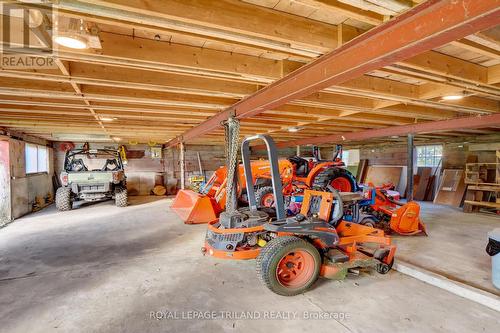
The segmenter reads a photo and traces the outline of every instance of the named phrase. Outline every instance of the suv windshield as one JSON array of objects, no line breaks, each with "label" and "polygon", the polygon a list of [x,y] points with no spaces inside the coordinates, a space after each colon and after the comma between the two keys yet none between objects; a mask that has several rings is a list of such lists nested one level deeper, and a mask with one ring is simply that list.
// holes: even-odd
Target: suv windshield
[{"label": "suv windshield", "polygon": [[89,150],[73,150],[66,153],[65,164],[65,171],[68,172],[95,171],[114,171],[123,170],[123,166],[120,155],[116,150],[108,149],[91,149]]}]

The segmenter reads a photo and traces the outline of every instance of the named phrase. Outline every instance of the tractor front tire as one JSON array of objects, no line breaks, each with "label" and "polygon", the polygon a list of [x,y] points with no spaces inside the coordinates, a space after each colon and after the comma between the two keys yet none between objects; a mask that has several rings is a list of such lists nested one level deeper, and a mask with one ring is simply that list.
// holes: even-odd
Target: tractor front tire
[{"label": "tractor front tire", "polygon": [[56,208],[60,211],[68,211],[72,209],[71,193],[71,189],[67,187],[61,187],[57,189],[56,194],[55,202],[56,204]]},{"label": "tractor front tire", "polygon": [[260,188],[255,192],[257,207],[261,208],[262,207],[267,207],[269,208],[274,206],[274,202],[275,200],[272,186],[265,186]]},{"label": "tractor front tire", "polygon": [[256,268],[257,274],[262,283],[274,293],[284,296],[292,296],[300,294],[309,289],[317,279],[319,275],[322,261],[318,250],[310,243],[300,238],[292,236],[278,237],[269,242],[262,250],[256,260]]},{"label": "tractor front tire", "polygon": [[126,188],[122,187],[118,187],[116,188],[115,189],[115,205],[118,207],[126,207],[128,203],[128,193]]}]

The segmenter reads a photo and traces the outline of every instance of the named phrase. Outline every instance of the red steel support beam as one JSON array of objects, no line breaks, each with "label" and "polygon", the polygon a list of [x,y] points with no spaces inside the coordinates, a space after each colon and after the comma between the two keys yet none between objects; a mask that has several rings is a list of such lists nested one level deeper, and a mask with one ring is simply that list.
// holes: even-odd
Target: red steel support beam
[{"label": "red steel support beam", "polygon": [[274,109],[290,101],[301,98],[328,87],[340,84],[374,70],[412,57],[424,52],[477,32],[500,24],[500,0],[429,0],[388,22],[373,29],[299,69],[242,100],[169,142],[168,147],[198,137],[220,127],[221,122],[233,115],[240,119],[254,116],[267,110]]},{"label": "red steel support beam", "polygon": [[[500,112],[492,115],[471,117],[465,117],[439,121],[434,121],[409,125],[393,126],[384,128],[337,134],[283,142],[277,142],[277,147],[282,148],[299,145],[330,143],[341,143],[347,141],[357,141],[394,136],[405,136],[410,133],[412,134],[433,133],[443,131],[450,131],[464,129],[491,127],[500,126]],[[252,149],[263,149],[265,146],[256,146]]]}]

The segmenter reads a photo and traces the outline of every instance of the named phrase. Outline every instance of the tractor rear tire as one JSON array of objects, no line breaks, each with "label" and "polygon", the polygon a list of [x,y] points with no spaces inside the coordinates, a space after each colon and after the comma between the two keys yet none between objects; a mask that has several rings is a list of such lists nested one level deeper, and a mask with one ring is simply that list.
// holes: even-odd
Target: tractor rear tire
[{"label": "tractor rear tire", "polygon": [[[265,186],[260,188],[255,192],[257,207],[261,208],[262,207],[269,207],[269,208],[274,206],[274,195],[272,186]],[[270,204],[269,200],[271,199],[273,200]]]},{"label": "tractor rear tire", "polygon": [[71,193],[71,189],[67,187],[61,187],[57,189],[56,194],[55,202],[56,204],[56,208],[60,211],[68,211],[72,209]]},{"label": "tractor rear tire", "polygon": [[352,175],[347,170],[335,167],[326,169],[317,174],[313,181],[312,188],[318,190],[324,190],[331,186],[340,192],[352,192],[356,191],[357,187],[356,181]]},{"label": "tractor rear tire", "polygon": [[256,268],[257,274],[262,283],[274,293],[284,296],[292,296],[300,294],[306,291],[312,286],[319,276],[322,260],[319,252],[312,244],[300,238],[292,236],[283,236],[271,240],[261,251],[256,260]]},{"label": "tractor rear tire", "polygon": [[126,207],[128,203],[128,196],[127,189],[123,187],[118,187],[116,188],[115,189],[115,205],[118,207]]}]

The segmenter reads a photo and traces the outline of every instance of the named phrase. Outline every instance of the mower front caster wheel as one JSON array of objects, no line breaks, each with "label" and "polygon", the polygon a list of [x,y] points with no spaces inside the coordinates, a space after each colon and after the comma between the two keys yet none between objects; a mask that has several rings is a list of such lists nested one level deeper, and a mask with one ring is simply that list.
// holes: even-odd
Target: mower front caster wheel
[{"label": "mower front caster wheel", "polygon": [[285,296],[292,296],[303,293],[312,286],[319,276],[321,265],[321,257],[317,249],[310,243],[300,238],[291,236],[282,236],[274,239],[267,244],[261,251],[257,258],[256,265],[257,274],[262,283],[274,293]]},{"label": "mower front caster wheel", "polygon": [[377,264],[376,269],[378,273],[383,274],[387,274],[392,268],[394,262],[394,258],[390,263],[391,264],[381,263]]}]

